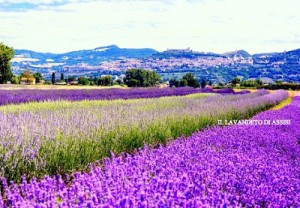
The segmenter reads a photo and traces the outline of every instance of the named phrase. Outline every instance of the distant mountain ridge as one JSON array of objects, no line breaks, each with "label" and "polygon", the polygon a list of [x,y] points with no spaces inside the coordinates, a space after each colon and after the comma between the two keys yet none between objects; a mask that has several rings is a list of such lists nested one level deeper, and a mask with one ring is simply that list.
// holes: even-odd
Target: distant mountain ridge
[{"label": "distant mountain ridge", "polygon": [[103,46],[92,49],[81,50],[58,54],[52,53],[41,53],[29,50],[15,50],[15,56],[12,61],[13,72],[20,75],[26,67],[33,71],[38,71],[48,78],[52,72],[64,73],[68,76],[99,76],[107,74],[118,75],[124,74],[127,69],[132,68],[145,68],[155,70],[165,77],[165,81],[175,76],[181,77],[183,73],[192,72],[199,78],[205,77],[210,80],[214,80],[214,82],[226,82],[237,76],[243,77],[245,79],[259,78],[271,81],[293,81],[300,82],[300,49],[281,52],[250,54],[244,50],[237,50],[221,54],[209,52],[202,52],[194,51],[189,48],[185,49],[169,49],[162,52],[149,48],[134,49],[128,48],[120,48],[116,45],[111,45],[107,46]]},{"label": "distant mountain ridge", "polygon": [[25,58],[40,59],[38,60],[54,59],[63,60],[67,57],[73,57],[85,59],[88,58],[88,59],[93,58],[92,56],[105,58],[108,59],[114,59],[122,57],[129,58],[144,58],[152,56],[162,57],[165,56],[166,58],[171,57],[189,57],[191,58],[203,56],[227,57],[231,58],[236,57],[248,58],[253,57],[253,58],[264,57],[283,57],[288,55],[291,56],[300,56],[300,49],[297,49],[285,52],[281,52],[261,53],[251,55],[246,50],[240,50],[232,51],[221,54],[210,52],[199,52],[188,49],[176,50],[169,49],[162,52],[158,52],[157,50],[149,48],[120,48],[116,45],[110,45],[106,46],[103,46],[92,49],[85,49],[76,51],[72,51],[64,53],[50,53],[38,52],[30,50],[24,49],[15,49],[16,56],[22,56]]},{"label": "distant mountain ridge", "polygon": [[67,64],[75,64],[72,62],[83,62],[91,64],[99,64],[99,62],[107,60],[112,60],[117,59],[121,57],[130,58],[142,58],[150,56],[153,54],[158,53],[156,50],[148,48],[136,49],[120,48],[115,45],[111,45],[107,46],[104,46],[91,49],[80,50],[57,54],[53,53],[49,53],[37,52],[29,50],[21,49],[15,49],[15,54],[19,57],[21,56],[25,58],[38,59],[42,62],[48,59],[53,59],[57,62],[67,62]]}]

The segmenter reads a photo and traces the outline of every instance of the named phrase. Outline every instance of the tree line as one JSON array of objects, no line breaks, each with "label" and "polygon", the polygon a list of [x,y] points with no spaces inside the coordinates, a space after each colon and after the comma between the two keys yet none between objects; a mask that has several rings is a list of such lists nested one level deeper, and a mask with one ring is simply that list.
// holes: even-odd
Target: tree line
[{"label": "tree line", "polygon": [[91,76],[89,78],[82,76],[81,76],[77,78],[75,76],[71,76],[67,78],[64,77],[64,73],[62,73],[60,74],[60,78],[57,82],[56,78],[56,74],[54,71],[52,74],[51,80],[51,84],[60,84],[75,83],[81,85],[88,85],[95,86],[93,85],[104,86],[110,86],[118,84],[121,85],[122,83],[117,80],[114,83],[112,76],[108,75],[99,77],[95,77]]}]

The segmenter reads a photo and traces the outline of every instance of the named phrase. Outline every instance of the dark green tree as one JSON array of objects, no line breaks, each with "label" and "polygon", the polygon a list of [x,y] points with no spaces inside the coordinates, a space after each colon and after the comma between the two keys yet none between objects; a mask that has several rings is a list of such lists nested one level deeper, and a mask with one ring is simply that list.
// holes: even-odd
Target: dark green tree
[{"label": "dark green tree", "polygon": [[20,84],[20,80],[18,76],[13,75],[11,79],[11,83],[14,84]]},{"label": "dark green tree", "polygon": [[255,81],[251,80],[246,80],[242,82],[241,85],[241,86],[246,87],[255,87],[256,85]]},{"label": "dark green tree", "polygon": [[55,72],[52,73],[51,83],[54,84],[55,84]]},{"label": "dark green tree", "polygon": [[96,85],[98,80],[96,77],[90,76],[88,80],[89,80],[91,86]]},{"label": "dark green tree", "polygon": [[200,84],[198,80],[196,78],[195,81],[193,85],[194,88],[199,88],[200,86]]},{"label": "dark green tree", "polygon": [[189,86],[193,86],[195,81],[194,74],[192,73],[189,73],[185,74],[182,78],[182,79],[187,81],[187,85]]},{"label": "dark green tree", "polygon": [[103,86],[112,86],[113,83],[112,76],[107,75],[109,76],[104,76],[98,79],[98,85]]},{"label": "dark green tree", "polygon": [[205,87],[207,84],[206,80],[203,78],[202,77],[201,84],[201,88],[205,88]]},{"label": "dark green tree", "polygon": [[232,80],[231,81],[231,82],[233,85],[240,84],[241,80],[237,77],[236,77]]},{"label": "dark green tree", "polygon": [[64,73],[61,73],[60,81],[64,81]]},{"label": "dark green tree", "polygon": [[82,76],[78,78],[78,84],[83,85],[90,85],[90,83],[88,79],[86,77]]},{"label": "dark green tree", "polygon": [[136,87],[140,86],[140,81],[136,79],[131,78],[131,79],[125,81],[124,79],[124,81],[128,87]]},{"label": "dark green tree", "polygon": [[43,80],[43,77],[41,73],[39,72],[35,72],[37,73],[33,73],[33,77],[36,79],[36,83],[40,83],[41,80]]},{"label": "dark green tree", "polygon": [[172,87],[183,87],[188,86],[198,88],[196,87],[200,87],[200,84],[198,80],[194,77],[193,73],[189,73],[185,74],[182,78],[183,79],[177,80],[174,78],[169,81],[169,86]]},{"label": "dark green tree", "polygon": [[178,81],[174,78],[173,78],[169,80],[169,87],[178,87],[177,84]]},{"label": "dark green tree", "polygon": [[150,87],[154,86],[160,82],[161,81],[161,77],[160,76],[157,72],[149,70],[139,69],[128,69],[125,74],[124,83],[129,87]]},{"label": "dark green tree", "polygon": [[195,78],[193,73],[189,73],[185,74],[182,78],[182,80],[186,80],[187,84],[188,85],[182,85],[184,86],[188,86],[198,88],[196,87],[200,87],[199,81]]},{"label": "dark green tree", "polygon": [[4,45],[1,41],[0,46],[0,84],[7,83],[5,82],[10,81],[13,75],[11,71],[10,60],[13,58],[14,54],[14,49],[11,47]]},{"label": "dark green tree", "polygon": [[75,76],[72,76],[68,77],[67,81],[70,82],[72,81],[76,81],[76,77]]},{"label": "dark green tree", "polygon": [[114,82],[118,85],[119,85],[123,84],[121,79],[118,79]]},{"label": "dark green tree", "polygon": [[255,81],[255,82],[258,87],[263,85],[263,83],[261,79],[257,78]]},{"label": "dark green tree", "polygon": [[179,86],[182,87],[188,86],[188,81],[185,79],[181,79],[179,82]]}]

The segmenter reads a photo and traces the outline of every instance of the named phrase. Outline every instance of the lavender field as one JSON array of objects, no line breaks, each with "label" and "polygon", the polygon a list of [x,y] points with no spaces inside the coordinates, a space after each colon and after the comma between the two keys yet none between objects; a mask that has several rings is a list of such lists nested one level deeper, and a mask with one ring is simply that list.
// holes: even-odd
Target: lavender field
[{"label": "lavender field", "polygon": [[[47,176],[40,180],[34,178],[27,182],[24,178],[20,184],[13,183],[9,185],[6,179],[2,178],[3,191],[0,203],[1,207],[300,207],[300,201],[300,146],[300,121],[299,117],[300,111],[300,98],[296,97],[290,105],[276,111],[266,111],[257,115],[252,119],[263,120],[291,119],[291,125],[261,125],[251,126],[237,125],[225,127],[211,127],[203,131],[196,132],[190,137],[181,137],[173,141],[169,141],[166,146],[160,145],[157,149],[151,146],[145,146],[133,155],[125,153],[105,160],[101,164],[96,162],[90,165],[88,172],[75,172],[70,175]],[[238,98],[228,97],[229,100],[239,100]],[[261,95],[259,99],[265,99],[266,95]],[[213,96],[208,99],[218,99]]]},{"label": "lavender field", "polygon": [[[131,93],[111,95],[94,100],[75,96],[69,99],[54,97],[51,101],[52,91],[39,102],[18,101],[18,96],[11,100],[12,105],[4,105],[0,107],[0,175],[2,179],[0,183],[1,192],[0,206],[7,207],[104,207],[109,205],[113,207],[181,207],[216,206],[224,204],[228,206],[265,206],[281,204],[295,206],[294,196],[298,186],[291,190],[286,188],[290,184],[289,178],[282,189],[281,202],[277,200],[280,195],[263,195],[265,190],[272,192],[275,188],[270,186],[267,171],[274,171],[279,174],[295,170],[290,168],[277,172],[277,161],[271,161],[276,153],[267,141],[277,141],[281,152],[285,141],[292,145],[291,140],[299,137],[298,122],[295,116],[299,107],[299,100],[294,100],[292,105],[278,111],[268,111],[257,116],[260,120],[263,116],[274,118],[281,118],[285,116],[296,120],[289,126],[275,128],[271,126],[248,126],[216,127],[219,119],[226,120],[250,118],[260,112],[268,109],[288,98],[287,91],[277,91],[271,94],[265,90],[260,90],[254,93],[229,94],[225,92],[215,93],[198,93],[189,88],[178,91],[166,91],[160,94],[151,89],[150,95],[137,89]],[[263,150],[270,151],[269,166],[263,169],[262,162],[266,162]],[[261,193],[256,195],[254,184],[262,184]],[[295,157],[295,167],[299,169],[299,161],[296,153]],[[291,180],[297,184],[299,179],[295,174]],[[273,175],[276,185],[281,176]],[[291,200],[285,197],[287,192],[291,194]],[[291,153],[289,147],[284,147],[287,152]],[[295,142],[295,152],[299,145]],[[202,129],[207,129],[201,132],[193,133]],[[260,140],[262,149],[257,144]],[[284,140],[286,134],[291,136]],[[267,189],[263,188],[266,183]]]},{"label": "lavender field", "polygon": [[217,119],[232,119],[247,118],[278,103],[289,96],[285,91],[279,91],[270,95],[267,91],[264,90],[249,94],[220,96],[213,94],[194,94],[181,97],[165,97],[157,99],[145,99],[89,101],[81,101],[77,102],[65,101],[46,102],[7,106],[1,107],[0,122],[0,149],[2,160],[0,167],[0,174],[13,181],[20,181],[22,175],[42,177],[46,174],[57,174],[70,173],[76,170],[85,170],[90,163],[108,156],[113,152],[117,154],[124,152],[129,152],[146,144],[156,145],[165,143],[170,139],[174,139],[181,135],[190,135],[195,131],[217,123]]}]

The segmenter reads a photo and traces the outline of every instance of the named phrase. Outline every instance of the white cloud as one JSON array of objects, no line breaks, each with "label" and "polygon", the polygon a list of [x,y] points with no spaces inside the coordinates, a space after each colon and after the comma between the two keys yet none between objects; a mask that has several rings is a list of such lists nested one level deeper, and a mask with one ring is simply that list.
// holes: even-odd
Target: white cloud
[{"label": "white cloud", "polygon": [[[85,48],[91,48],[111,44],[116,44],[122,47],[149,47],[161,50],[168,48],[185,48],[190,47],[196,50],[204,51],[223,52],[238,49],[245,49],[252,53],[270,51],[281,51],[300,47],[299,42],[300,29],[297,25],[300,21],[300,15],[297,10],[297,0],[254,0],[250,1],[230,0],[179,0],[169,1],[147,0],[133,0],[129,1],[121,0],[80,1],[76,0],[53,0],[41,1],[27,1],[39,5],[39,9],[31,10],[22,12],[6,11],[0,13],[0,40],[17,48],[25,48],[40,51],[60,52]],[[46,6],[54,3],[61,3],[61,6]],[[20,3],[25,1],[13,0],[8,2]],[[0,3],[9,1],[0,0]]]}]

